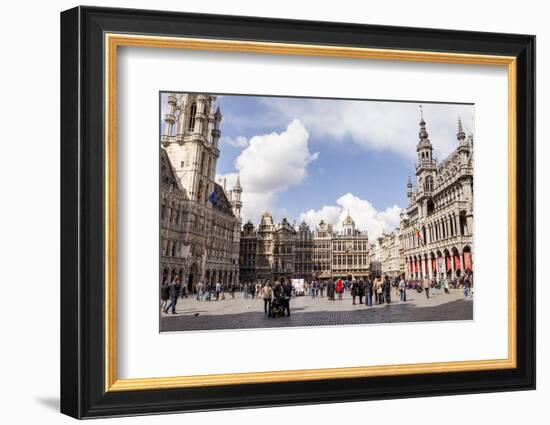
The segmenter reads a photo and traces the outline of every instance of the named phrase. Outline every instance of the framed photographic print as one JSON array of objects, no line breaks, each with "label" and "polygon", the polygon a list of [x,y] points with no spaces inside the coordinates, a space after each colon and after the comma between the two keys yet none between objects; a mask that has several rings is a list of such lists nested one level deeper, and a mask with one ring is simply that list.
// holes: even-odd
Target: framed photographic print
[{"label": "framed photographic print", "polygon": [[528,389],[535,388],[535,235],[534,36],[119,9],[79,7],[61,13],[61,161],[62,165],[61,412],[79,418],[301,404]]}]

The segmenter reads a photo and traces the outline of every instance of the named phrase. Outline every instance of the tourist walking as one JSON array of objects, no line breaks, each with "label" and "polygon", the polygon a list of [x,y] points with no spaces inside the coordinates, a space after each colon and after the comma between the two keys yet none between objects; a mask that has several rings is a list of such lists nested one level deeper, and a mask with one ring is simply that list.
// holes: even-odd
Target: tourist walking
[{"label": "tourist walking", "polygon": [[385,276],[383,287],[384,296],[384,300],[386,304],[392,303],[391,302],[391,284],[388,276]]},{"label": "tourist walking", "polygon": [[164,310],[168,303],[169,297],[169,291],[170,287],[166,281],[161,285],[160,291],[160,295],[161,303],[160,302],[161,311],[165,311]]},{"label": "tourist walking", "polygon": [[340,279],[339,278],[336,282],[335,286],[336,292],[338,296],[338,300],[342,300],[343,298],[344,285],[342,280]]},{"label": "tourist walking", "polygon": [[220,294],[222,290],[221,283],[217,282],[216,285],[215,289],[215,293],[216,301],[218,301],[220,296]]},{"label": "tourist walking", "polygon": [[422,279],[422,288],[425,292],[426,296],[426,298],[430,298],[429,295],[429,290],[430,282],[428,278],[429,277],[426,277]]},{"label": "tourist walking", "polygon": [[471,292],[471,281],[469,277],[467,276],[464,280],[464,295],[466,298],[470,296]]},{"label": "tourist walking", "polygon": [[372,305],[373,288],[373,284],[371,280],[368,278],[367,277],[365,284],[366,303],[366,307],[367,306],[371,307]]},{"label": "tourist walking", "polygon": [[197,296],[196,298],[198,301],[202,301],[203,293],[204,289],[204,285],[203,285],[202,281],[198,281],[200,282],[197,285]]},{"label": "tourist walking", "polygon": [[358,289],[357,285],[357,281],[353,280],[351,283],[350,288],[350,292],[352,299],[352,305],[356,305],[357,290]]},{"label": "tourist walking", "polygon": [[255,287],[255,298],[260,298],[261,291],[262,285],[258,282]]},{"label": "tourist walking", "polygon": [[401,278],[398,284],[398,288],[400,296],[400,300],[401,302],[405,302],[406,300],[406,286],[407,286],[403,275]]},{"label": "tourist walking", "polygon": [[169,305],[165,307],[164,313],[165,312],[166,313],[171,309],[172,314],[176,314],[176,306],[180,289],[179,280],[177,277],[175,280],[170,283],[169,288],[169,296],[171,301]]},{"label": "tourist walking", "polygon": [[334,281],[330,280],[329,281],[327,285],[327,294],[328,300],[333,301],[335,300],[335,285]]},{"label": "tourist walking", "polygon": [[380,277],[376,277],[375,283],[375,287],[374,285],[376,296],[377,304],[382,304],[383,302],[383,288],[382,281]]},{"label": "tourist walking", "polygon": [[273,297],[273,290],[270,282],[262,288],[262,296],[264,303],[264,315],[268,314],[270,310],[271,304]]},{"label": "tourist walking", "polygon": [[292,295],[292,286],[291,281],[287,279],[283,284],[283,303],[284,309],[286,312],[287,317],[289,317],[291,313],[290,312],[290,302]]},{"label": "tourist walking", "polygon": [[359,304],[363,304],[363,298],[365,294],[365,285],[363,280],[361,279],[359,279],[357,283],[357,295],[359,299]]}]

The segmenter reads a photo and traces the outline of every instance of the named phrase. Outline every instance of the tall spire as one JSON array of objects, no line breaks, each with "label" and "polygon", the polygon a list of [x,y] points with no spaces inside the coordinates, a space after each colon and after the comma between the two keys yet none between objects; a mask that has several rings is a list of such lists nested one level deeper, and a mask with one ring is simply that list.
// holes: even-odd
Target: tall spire
[{"label": "tall spire", "polygon": [[240,179],[240,174],[237,174],[236,182],[235,184],[235,188],[241,188]]},{"label": "tall spire", "polygon": [[419,136],[420,141],[428,140],[428,134],[426,128],[426,123],[424,119],[422,105],[419,105],[421,117],[421,119],[419,123],[420,127]]},{"label": "tall spire", "polygon": [[457,137],[458,141],[462,143],[465,139],[465,132],[464,132],[460,116],[458,118],[458,130]]},{"label": "tall spire", "polygon": [[231,193],[232,193],[232,197],[231,202],[235,216],[240,219],[241,217],[241,211],[242,205],[241,198],[242,188],[240,184],[240,178],[238,173],[237,178],[235,184]]}]

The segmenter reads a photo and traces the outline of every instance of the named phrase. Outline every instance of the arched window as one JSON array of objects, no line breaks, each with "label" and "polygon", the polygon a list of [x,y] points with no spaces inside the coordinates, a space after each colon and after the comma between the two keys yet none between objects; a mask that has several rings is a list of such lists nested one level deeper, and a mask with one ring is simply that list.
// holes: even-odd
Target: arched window
[{"label": "arched window", "polygon": [[424,186],[426,191],[430,191],[433,190],[433,177],[431,176],[427,176],[425,180],[425,184]]},{"label": "arched window", "polygon": [[432,199],[429,199],[427,202],[427,214],[429,215],[433,213],[435,209],[435,205]]},{"label": "arched window", "polygon": [[188,129],[189,131],[193,131],[194,130],[196,117],[197,107],[196,103],[193,103],[190,108],[190,112]]}]

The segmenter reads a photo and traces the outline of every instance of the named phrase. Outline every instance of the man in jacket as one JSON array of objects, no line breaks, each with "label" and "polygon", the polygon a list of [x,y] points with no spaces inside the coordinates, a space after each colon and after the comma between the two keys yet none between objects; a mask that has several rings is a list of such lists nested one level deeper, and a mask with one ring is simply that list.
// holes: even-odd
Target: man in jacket
[{"label": "man in jacket", "polygon": [[371,280],[367,277],[367,278],[365,282],[365,288],[366,300],[365,302],[366,306],[372,306],[373,286],[373,284]]},{"label": "man in jacket", "polygon": [[164,312],[167,313],[170,308],[173,314],[177,313],[176,312],[176,306],[180,290],[179,279],[177,278],[171,282],[169,286],[169,294],[171,301],[169,305],[165,308]]},{"label": "man in jacket", "polygon": [[359,298],[359,304],[363,304],[363,297],[365,294],[365,285],[363,280],[362,279],[358,279],[360,280],[357,283],[357,294]]},{"label": "man in jacket", "polygon": [[286,280],[283,284],[283,304],[284,308],[287,313],[287,317],[290,316],[290,301],[292,294],[292,285],[289,280]]}]

